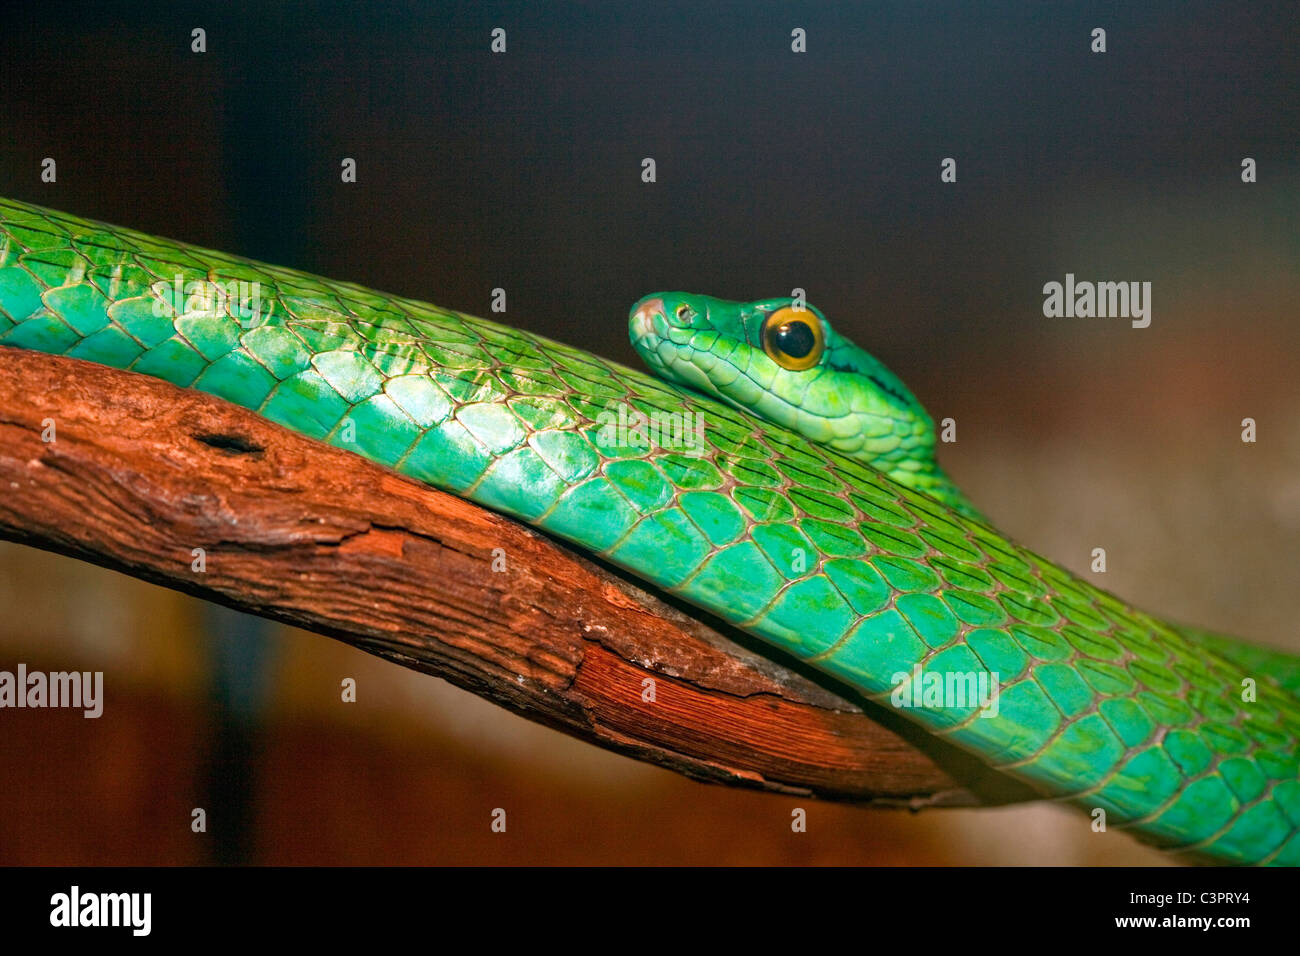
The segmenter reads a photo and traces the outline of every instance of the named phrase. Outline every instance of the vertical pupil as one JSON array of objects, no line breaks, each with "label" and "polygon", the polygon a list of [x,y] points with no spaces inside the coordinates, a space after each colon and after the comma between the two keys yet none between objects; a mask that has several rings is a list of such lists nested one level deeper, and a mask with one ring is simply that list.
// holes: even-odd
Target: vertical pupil
[{"label": "vertical pupil", "polygon": [[808,324],[800,321],[794,321],[783,324],[775,330],[774,343],[781,352],[794,358],[804,358],[813,350],[815,339],[812,331]]}]

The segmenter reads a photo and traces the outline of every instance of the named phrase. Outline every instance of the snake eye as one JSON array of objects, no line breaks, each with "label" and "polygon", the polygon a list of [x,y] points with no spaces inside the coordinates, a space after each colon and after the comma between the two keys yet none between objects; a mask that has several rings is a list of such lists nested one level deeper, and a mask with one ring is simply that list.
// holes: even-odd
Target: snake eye
[{"label": "snake eye", "polygon": [[817,316],[810,311],[784,307],[772,313],[764,322],[761,334],[763,347],[766,354],[785,369],[796,371],[808,369],[817,364],[824,350],[824,336],[821,323]]},{"label": "snake eye", "polygon": [[675,312],[678,322],[683,324],[688,323],[694,317],[695,313],[693,309],[687,304],[683,303],[678,306]]}]

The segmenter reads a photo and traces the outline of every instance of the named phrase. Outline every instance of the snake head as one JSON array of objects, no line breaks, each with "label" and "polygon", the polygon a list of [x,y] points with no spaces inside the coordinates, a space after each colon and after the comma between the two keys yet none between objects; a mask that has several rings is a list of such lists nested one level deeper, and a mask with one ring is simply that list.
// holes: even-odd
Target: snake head
[{"label": "snake head", "polygon": [[907,414],[923,409],[898,379],[880,363],[834,331],[824,315],[813,306],[787,297],[741,303],[693,293],[665,292],[643,297],[632,309],[628,325],[631,342],[644,361],[661,376],[717,396],[730,403],[793,427],[794,410],[825,419],[842,418],[855,405],[869,404]]},{"label": "snake head", "polygon": [[758,350],[780,370],[801,371],[817,367],[825,350],[828,323],[818,310],[789,298],[749,302],[735,302],[693,293],[665,292],[645,297],[632,308],[629,323],[630,340],[640,355],[659,374],[731,401],[732,397],[724,386],[735,383],[734,369],[747,369],[749,350]]},{"label": "snake head", "polygon": [[628,329],[633,347],[652,370],[665,379],[720,398],[733,406],[786,427],[862,461],[907,485],[932,492],[947,483],[934,460],[935,438],[933,420],[900,379],[874,357],[834,331],[824,315],[815,307],[787,297],[740,303],[693,293],[661,292],[640,299],[631,310]]}]

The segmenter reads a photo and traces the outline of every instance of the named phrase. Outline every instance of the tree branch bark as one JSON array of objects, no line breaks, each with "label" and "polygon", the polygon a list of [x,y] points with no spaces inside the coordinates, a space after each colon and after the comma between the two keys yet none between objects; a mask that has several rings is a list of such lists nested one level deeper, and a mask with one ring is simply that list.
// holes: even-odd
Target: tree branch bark
[{"label": "tree branch bark", "polygon": [[[0,537],[76,557],[248,612],[327,635],[410,668],[434,674],[521,714],[586,740],[700,779],[831,799],[923,806],[1005,802],[1028,797],[1026,789],[822,678],[772,660],[747,635],[648,593],[630,580],[507,518],[393,473],[349,452],[309,440],[218,399],[145,377],[65,358],[0,347]],[[194,572],[195,549],[203,549],[206,570]],[[505,571],[493,571],[494,548],[504,555]],[[648,677],[654,680],[654,701],[642,699]],[[42,440],[52,422],[55,441]]]}]

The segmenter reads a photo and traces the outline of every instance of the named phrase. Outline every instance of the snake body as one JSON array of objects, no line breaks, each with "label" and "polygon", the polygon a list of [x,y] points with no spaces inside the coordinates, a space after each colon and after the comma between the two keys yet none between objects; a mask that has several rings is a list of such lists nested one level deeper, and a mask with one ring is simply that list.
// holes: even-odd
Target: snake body
[{"label": "snake body", "polygon": [[[1160,847],[1222,862],[1300,864],[1300,707],[1296,659],[1158,620],[1020,546],[987,524],[933,462],[933,429],[921,406],[888,370],[836,333],[816,310],[789,299],[743,304],[667,293],[646,298],[632,312],[633,344],[667,382],[550,340],[447,309],[0,199],[0,343],[124,368],[214,394],[298,432],[342,447],[552,533],[718,616],[883,704],[1000,770]],[[998,688],[995,702],[971,692],[981,681]]]}]

